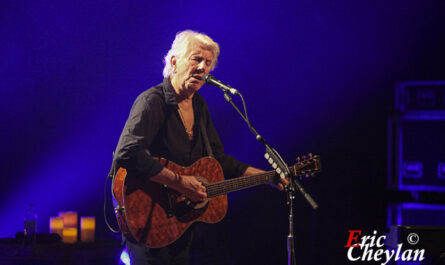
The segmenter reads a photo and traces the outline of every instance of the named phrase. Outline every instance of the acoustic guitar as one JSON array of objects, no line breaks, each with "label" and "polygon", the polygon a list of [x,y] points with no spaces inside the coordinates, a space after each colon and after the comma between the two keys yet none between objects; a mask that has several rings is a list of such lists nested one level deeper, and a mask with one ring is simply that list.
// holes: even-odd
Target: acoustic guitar
[{"label": "acoustic guitar", "polygon": [[[194,203],[178,192],[158,183],[149,180],[131,176],[124,168],[119,168],[113,180],[112,190],[115,207],[115,211],[119,226],[125,237],[132,242],[145,245],[151,248],[158,248],[166,246],[174,242],[195,222],[217,223],[225,216],[228,206],[226,193],[272,182],[276,178],[275,171],[271,171],[253,175],[224,180],[223,171],[219,163],[214,158],[206,157],[197,161],[189,167],[184,167],[162,158],[154,158],[169,169],[181,175],[187,175],[196,176],[205,185],[207,192],[207,198],[204,202]],[[289,168],[295,176],[308,176],[320,171],[320,162],[319,157],[310,155],[307,159],[300,161]]]}]

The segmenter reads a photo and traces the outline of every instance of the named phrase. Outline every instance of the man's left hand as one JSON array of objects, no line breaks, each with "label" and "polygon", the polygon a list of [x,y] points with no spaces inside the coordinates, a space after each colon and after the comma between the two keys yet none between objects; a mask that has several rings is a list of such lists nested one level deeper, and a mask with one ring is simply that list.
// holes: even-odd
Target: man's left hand
[{"label": "man's left hand", "polygon": [[278,176],[276,181],[270,183],[270,185],[280,190],[281,191],[283,191],[286,186],[290,184],[290,179],[288,178],[282,178]]},{"label": "man's left hand", "polygon": [[[281,191],[283,191],[285,187],[286,186],[290,184],[290,179],[288,178],[284,178],[284,179],[278,176],[276,180],[275,181],[270,183],[270,185],[276,188]],[[248,167],[244,174],[245,175],[251,175],[263,173],[266,171],[262,170],[252,167]]]}]

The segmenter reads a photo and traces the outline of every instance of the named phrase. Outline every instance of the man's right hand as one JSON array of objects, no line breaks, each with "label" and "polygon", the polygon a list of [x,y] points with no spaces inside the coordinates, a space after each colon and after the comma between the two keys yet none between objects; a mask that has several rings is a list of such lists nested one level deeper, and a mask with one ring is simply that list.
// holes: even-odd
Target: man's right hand
[{"label": "man's right hand", "polygon": [[[181,177],[180,183],[179,181],[177,190],[183,194],[189,199],[195,202],[203,201],[207,199],[207,195],[206,188],[202,183],[193,176],[183,176],[185,175],[179,177]],[[176,187],[171,187],[174,188]]]},{"label": "man's right hand", "polygon": [[192,176],[183,175],[179,175],[170,170],[164,167],[161,172],[157,175],[151,178],[151,180],[168,186],[168,187],[173,189],[185,195],[189,199],[195,202],[203,201],[207,199],[207,195],[206,188],[196,177]]}]

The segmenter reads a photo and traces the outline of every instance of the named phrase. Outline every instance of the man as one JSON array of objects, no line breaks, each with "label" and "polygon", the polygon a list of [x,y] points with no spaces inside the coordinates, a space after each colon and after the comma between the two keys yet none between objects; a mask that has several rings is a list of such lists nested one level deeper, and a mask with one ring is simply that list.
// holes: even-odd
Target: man
[{"label": "man", "polygon": [[[182,166],[188,166],[201,158],[209,155],[206,146],[206,135],[213,154],[223,168],[224,176],[229,178],[255,174],[263,172],[237,160],[231,156],[224,154],[223,146],[211,120],[206,102],[197,92],[204,83],[202,76],[214,69],[220,52],[218,44],[206,35],[192,31],[187,30],[177,34],[171,48],[165,57],[164,79],[163,83],[149,89],[139,95],[134,104],[119,140],[114,159],[119,167],[123,167],[133,174],[165,185],[183,194],[192,201],[198,202],[206,200],[206,187],[193,176],[180,175],[164,167],[152,157],[163,157]],[[166,247],[153,249],[127,242],[127,246],[132,264],[188,264],[190,243],[192,238],[193,229],[188,229],[186,233],[174,243]],[[280,180],[277,186],[281,191],[288,180]]]}]

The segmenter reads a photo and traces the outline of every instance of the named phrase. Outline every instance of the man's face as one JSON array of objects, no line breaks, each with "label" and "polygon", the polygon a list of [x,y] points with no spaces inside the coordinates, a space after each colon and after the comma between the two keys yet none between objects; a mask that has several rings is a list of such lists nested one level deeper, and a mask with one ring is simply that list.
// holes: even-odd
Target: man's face
[{"label": "man's face", "polygon": [[202,77],[205,73],[209,73],[211,69],[213,62],[213,54],[211,51],[203,49],[203,48],[194,43],[187,55],[182,58],[177,59],[173,58],[176,69],[175,77],[179,86],[177,89],[182,90],[179,92],[185,92],[189,93],[198,91],[204,83]]}]

